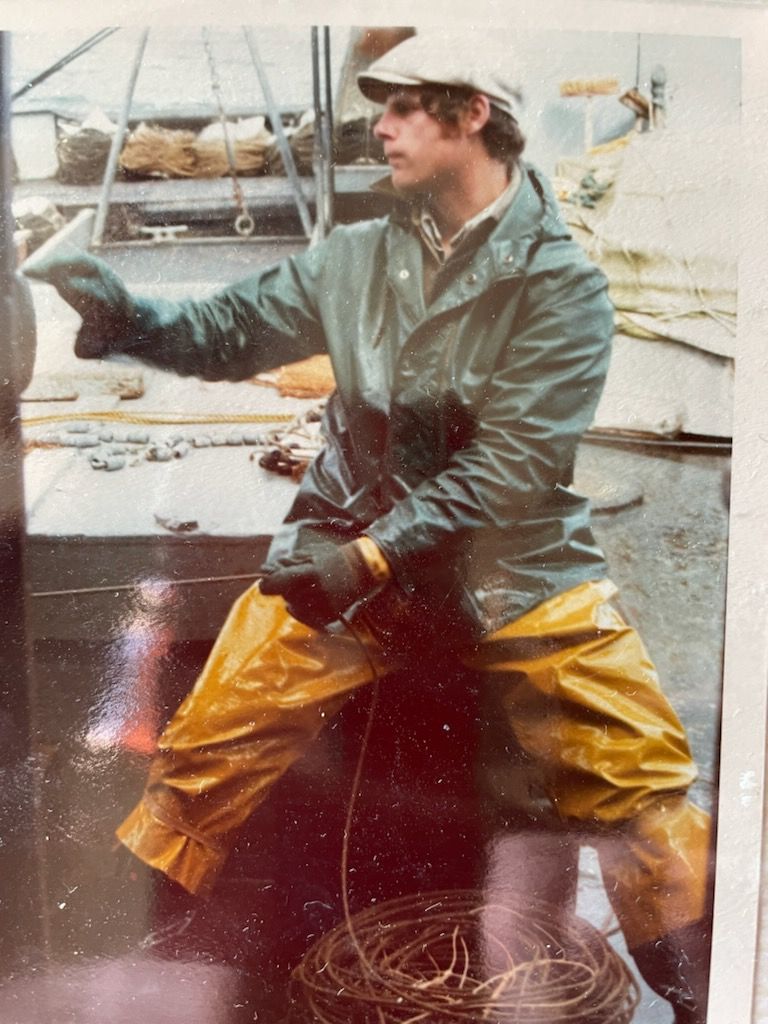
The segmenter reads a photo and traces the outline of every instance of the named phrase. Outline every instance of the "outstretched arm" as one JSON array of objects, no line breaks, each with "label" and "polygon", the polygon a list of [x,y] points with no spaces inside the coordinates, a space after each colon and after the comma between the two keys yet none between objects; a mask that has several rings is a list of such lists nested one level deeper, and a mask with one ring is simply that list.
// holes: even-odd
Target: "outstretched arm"
[{"label": "outstretched arm", "polygon": [[82,318],[74,350],[82,358],[97,358],[123,352],[160,367],[212,380],[240,380],[266,369],[324,351],[325,342],[313,295],[322,256],[320,249],[287,259],[223,290],[206,299],[175,302],[159,298],[143,298],[130,293],[118,275],[102,260],[84,251],[71,249],[32,263],[25,271],[29,277],[52,284]]}]

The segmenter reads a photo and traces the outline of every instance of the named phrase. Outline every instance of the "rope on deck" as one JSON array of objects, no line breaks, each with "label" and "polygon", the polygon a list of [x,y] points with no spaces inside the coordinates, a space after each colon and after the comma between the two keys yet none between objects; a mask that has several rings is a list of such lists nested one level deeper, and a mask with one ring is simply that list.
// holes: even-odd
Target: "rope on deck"
[{"label": "rope on deck", "polygon": [[441,1024],[488,1021],[497,1024],[629,1024],[639,1003],[639,989],[622,959],[595,927],[527,897],[495,904],[486,903],[481,892],[455,891],[414,895],[371,906],[325,935],[309,952],[294,973],[312,1020],[330,1024]]},{"label": "rope on deck", "polygon": [[229,413],[211,413],[207,414],[154,412],[130,413],[119,410],[56,413],[22,418],[22,426],[33,426],[48,423],[78,421],[97,421],[127,423],[137,425],[186,425],[223,423],[228,424],[240,423],[251,424],[290,422],[296,418],[296,414],[279,413],[269,414],[245,413],[241,414]]}]

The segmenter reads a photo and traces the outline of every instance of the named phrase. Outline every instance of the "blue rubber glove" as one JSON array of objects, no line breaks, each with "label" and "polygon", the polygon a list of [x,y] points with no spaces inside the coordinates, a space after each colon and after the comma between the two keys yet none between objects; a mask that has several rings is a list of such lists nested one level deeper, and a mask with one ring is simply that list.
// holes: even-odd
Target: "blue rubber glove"
[{"label": "blue rubber glove", "polygon": [[120,349],[119,340],[135,331],[135,312],[133,299],[120,278],[104,261],[86,252],[71,247],[63,251],[37,260],[33,258],[24,271],[27,276],[53,285],[62,297],[83,319],[76,338],[75,353],[79,358],[98,358],[113,349]]}]

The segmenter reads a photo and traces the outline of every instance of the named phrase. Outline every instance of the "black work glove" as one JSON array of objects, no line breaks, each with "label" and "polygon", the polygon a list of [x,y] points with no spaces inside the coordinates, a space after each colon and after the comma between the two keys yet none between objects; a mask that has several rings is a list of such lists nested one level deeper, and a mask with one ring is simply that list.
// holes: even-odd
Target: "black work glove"
[{"label": "black work glove", "polygon": [[98,358],[112,349],[120,349],[119,340],[135,330],[135,310],[132,298],[119,276],[102,260],[74,247],[69,247],[63,251],[37,260],[33,257],[24,270],[27,276],[53,285],[62,297],[83,319],[76,338],[75,353],[79,358]]},{"label": "black work glove", "polygon": [[282,595],[290,612],[293,617],[314,628],[321,628],[337,620],[356,601],[374,592],[378,585],[357,545],[352,542],[339,546],[328,544],[320,545],[304,554],[299,554],[267,575],[260,583],[261,592],[266,595]]}]

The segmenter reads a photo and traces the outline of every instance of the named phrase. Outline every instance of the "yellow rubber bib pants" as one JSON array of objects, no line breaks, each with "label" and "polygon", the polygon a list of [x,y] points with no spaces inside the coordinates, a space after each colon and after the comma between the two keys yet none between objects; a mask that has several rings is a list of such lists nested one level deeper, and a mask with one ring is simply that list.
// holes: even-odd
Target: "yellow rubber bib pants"
[{"label": "yellow rubber bib pants", "polygon": [[[540,765],[550,800],[563,820],[594,829],[605,885],[630,949],[702,918],[706,908],[710,818],[684,795],[696,774],[682,725],[662,693],[654,669],[639,638],[609,602],[617,589],[606,580],[579,586],[548,601],[486,639],[460,658],[468,668],[502,678],[504,713],[519,746]],[[280,598],[265,597],[255,585],[236,602],[195,686],[162,734],[142,800],[118,829],[118,837],[142,860],[166,873],[193,893],[209,891],[239,828],[268,792],[270,787],[301,754],[354,690],[400,667],[373,640],[361,613],[352,621],[353,630],[318,632],[291,618]]]}]

